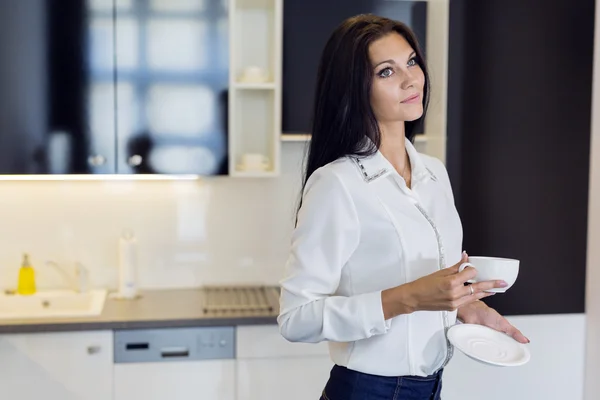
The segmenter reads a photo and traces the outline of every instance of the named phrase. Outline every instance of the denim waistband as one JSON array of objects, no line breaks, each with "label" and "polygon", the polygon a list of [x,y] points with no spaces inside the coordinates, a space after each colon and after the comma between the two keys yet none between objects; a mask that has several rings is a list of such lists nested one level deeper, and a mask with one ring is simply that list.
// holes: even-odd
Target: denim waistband
[{"label": "denim waistband", "polygon": [[441,385],[443,369],[429,376],[401,376],[393,377],[373,375],[352,370],[342,366],[336,365],[332,368],[330,378],[323,393],[322,399],[331,400],[406,400],[439,399],[441,391]]}]

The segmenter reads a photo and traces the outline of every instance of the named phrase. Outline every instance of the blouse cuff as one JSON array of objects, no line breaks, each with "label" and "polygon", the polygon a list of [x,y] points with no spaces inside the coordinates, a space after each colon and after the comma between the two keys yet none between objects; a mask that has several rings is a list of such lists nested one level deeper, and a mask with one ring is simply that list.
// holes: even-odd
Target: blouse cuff
[{"label": "blouse cuff", "polygon": [[381,294],[382,290],[358,295],[358,296],[363,298],[361,302],[364,306],[362,312],[362,316],[365,326],[369,327],[369,335],[372,336],[387,333],[391,326],[392,319],[386,320],[384,318]]}]

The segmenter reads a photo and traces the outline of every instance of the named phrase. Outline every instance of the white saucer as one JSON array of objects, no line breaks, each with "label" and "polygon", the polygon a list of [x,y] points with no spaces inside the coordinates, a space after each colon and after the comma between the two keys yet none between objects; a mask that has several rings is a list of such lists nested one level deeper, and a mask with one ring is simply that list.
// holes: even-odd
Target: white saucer
[{"label": "white saucer", "polygon": [[489,365],[500,366],[520,366],[525,364],[529,361],[531,356],[527,346],[518,342],[511,337],[503,333],[481,325],[469,324],[458,324],[453,326],[448,330],[447,335],[450,342],[458,349],[469,357],[475,360]]}]

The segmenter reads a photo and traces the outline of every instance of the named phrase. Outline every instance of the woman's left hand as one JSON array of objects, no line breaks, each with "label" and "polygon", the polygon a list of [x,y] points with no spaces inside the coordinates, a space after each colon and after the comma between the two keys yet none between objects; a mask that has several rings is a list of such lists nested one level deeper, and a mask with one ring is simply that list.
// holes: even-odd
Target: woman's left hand
[{"label": "woman's left hand", "polygon": [[458,309],[458,318],[465,323],[482,325],[507,334],[519,342],[526,344],[530,342],[517,328],[512,325],[494,309],[489,307],[483,301],[476,301],[463,306]]}]

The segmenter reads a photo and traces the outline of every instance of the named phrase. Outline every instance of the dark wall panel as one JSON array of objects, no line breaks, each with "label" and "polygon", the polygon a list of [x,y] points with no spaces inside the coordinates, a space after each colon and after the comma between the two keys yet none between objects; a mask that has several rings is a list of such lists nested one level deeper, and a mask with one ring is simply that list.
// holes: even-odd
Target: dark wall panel
[{"label": "dark wall panel", "polygon": [[594,0],[571,1],[567,0],[505,2],[497,0],[475,1],[452,0],[451,4],[450,69],[448,140],[448,166],[457,196],[457,204],[463,220],[465,249],[472,255],[487,255],[520,258],[521,270],[518,281],[508,293],[490,298],[488,303],[506,314],[536,314],[584,312],[584,304],[592,69],[594,17]]}]

